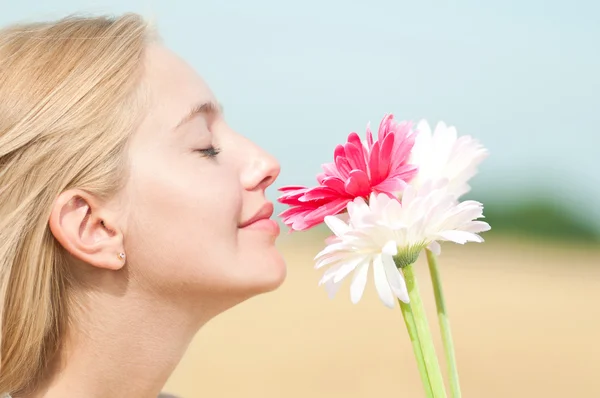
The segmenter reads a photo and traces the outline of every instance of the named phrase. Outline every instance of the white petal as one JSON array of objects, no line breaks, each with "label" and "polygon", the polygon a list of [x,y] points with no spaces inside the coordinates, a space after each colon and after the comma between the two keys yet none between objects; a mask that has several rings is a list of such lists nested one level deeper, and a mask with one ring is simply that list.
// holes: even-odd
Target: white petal
[{"label": "white petal", "polygon": [[355,304],[361,299],[364,292],[366,286],[369,266],[369,262],[365,262],[356,269],[352,280],[350,288],[351,298],[351,302]]},{"label": "white petal", "polygon": [[428,246],[427,248],[436,255],[440,255],[441,253],[441,245],[436,241],[432,241]]},{"label": "white petal", "polygon": [[405,303],[409,303],[410,300],[409,297],[406,284],[403,276],[395,265],[393,259],[389,256],[383,255],[382,257],[384,269],[391,289],[395,296],[399,299]]},{"label": "white petal", "polygon": [[416,129],[419,133],[419,137],[421,135],[426,136],[430,136],[431,134],[431,129],[429,123],[424,119],[423,119],[418,122]]},{"label": "white petal", "polygon": [[331,265],[342,262],[348,258],[348,254],[346,253],[334,253],[336,254],[329,255],[321,258],[317,261],[315,265],[315,269],[317,269],[322,268],[322,267],[327,265]]},{"label": "white petal", "polygon": [[487,222],[479,221],[473,221],[462,227],[462,228],[466,231],[474,233],[478,233],[488,231],[492,228],[490,226]]},{"label": "white petal", "polygon": [[402,219],[403,205],[399,201],[395,200],[389,200],[385,207],[379,216],[381,217],[384,224],[389,226],[393,225]]},{"label": "white petal", "polygon": [[373,214],[377,216],[380,215],[390,199],[387,195],[383,194],[378,195],[374,193],[371,193],[369,203],[369,207],[370,207]]},{"label": "white petal", "polygon": [[395,300],[387,278],[385,272],[381,256],[377,256],[373,261],[373,265],[374,279],[376,289],[381,300],[388,308],[393,308]]},{"label": "white petal", "polygon": [[337,273],[344,264],[344,262],[340,262],[335,264],[331,267],[325,271],[318,284],[323,285],[334,278]]},{"label": "white petal", "polygon": [[350,228],[346,223],[335,216],[325,216],[324,221],[331,230],[336,236],[341,236],[347,232]]},{"label": "white petal", "polygon": [[350,219],[352,219],[355,213],[359,213],[360,214],[366,212],[368,212],[368,206],[365,200],[361,197],[357,197],[351,202],[349,202],[347,208]]},{"label": "white petal", "polygon": [[402,197],[402,206],[404,207],[409,206],[416,196],[416,190],[414,186],[408,185],[403,192]]},{"label": "white petal", "polygon": [[341,287],[342,283],[335,283],[332,281],[327,281],[329,282],[325,283],[325,288],[327,292],[330,299],[333,299],[335,295]]},{"label": "white petal", "polygon": [[477,243],[483,242],[483,239],[479,236],[473,233],[464,231],[448,230],[450,231],[443,231],[437,234],[437,235],[445,240],[451,241],[456,243],[463,244],[469,242],[479,242]]},{"label": "white petal", "polygon": [[382,253],[384,253],[390,256],[393,256],[397,254],[398,250],[396,242],[392,240],[387,242],[382,249]]},{"label": "white petal", "polygon": [[314,260],[318,260],[319,258],[337,252],[343,252],[348,251],[349,248],[345,241],[341,241],[327,246],[320,252],[314,257]]},{"label": "white petal", "polygon": [[327,245],[331,245],[337,243],[341,241],[340,238],[335,235],[332,235],[325,238],[325,244]]},{"label": "white petal", "polygon": [[369,258],[366,256],[360,256],[360,257],[353,259],[342,265],[339,270],[336,274],[333,280],[334,283],[338,283],[355,269]]}]

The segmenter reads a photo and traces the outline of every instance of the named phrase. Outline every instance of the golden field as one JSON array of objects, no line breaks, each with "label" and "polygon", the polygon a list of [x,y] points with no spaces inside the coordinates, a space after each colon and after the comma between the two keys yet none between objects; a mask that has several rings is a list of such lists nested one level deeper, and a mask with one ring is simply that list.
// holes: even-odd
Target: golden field
[{"label": "golden field", "polygon": [[[322,271],[314,269],[312,259],[322,246],[324,237],[318,231],[281,237],[279,245],[288,262],[288,278],[279,290],[250,300],[214,319],[199,332],[181,363],[167,384],[165,391],[187,398],[255,397],[260,398],[317,398],[424,397],[412,351],[399,308],[392,310],[381,305],[371,282],[362,301],[356,305],[350,304],[348,288],[342,288],[333,301],[317,283]],[[454,336],[464,398],[493,398],[522,397],[559,398],[600,397],[600,247],[570,245],[505,238],[489,235],[485,244],[444,245],[440,265]],[[422,257],[418,264],[418,279],[434,335],[439,335],[427,267]],[[437,339],[437,355],[443,357],[441,342]]]}]

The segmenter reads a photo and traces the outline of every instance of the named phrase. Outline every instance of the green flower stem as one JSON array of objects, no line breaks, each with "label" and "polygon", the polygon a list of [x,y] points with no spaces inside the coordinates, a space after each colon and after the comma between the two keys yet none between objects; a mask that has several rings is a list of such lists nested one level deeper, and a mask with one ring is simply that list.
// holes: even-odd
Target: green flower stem
[{"label": "green flower stem", "polygon": [[446,398],[446,393],[442,375],[436,354],[426,315],[420,295],[413,268],[413,265],[409,265],[402,268],[408,291],[410,300],[410,305],[417,331],[425,364],[434,398]]},{"label": "green flower stem", "polygon": [[434,398],[434,397],[426,367],[416,326],[414,318],[410,304],[407,304],[399,300],[400,306],[407,329],[413,348],[418,368],[427,398]]},{"label": "green flower stem", "polygon": [[438,269],[436,255],[429,250],[426,250],[427,259],[431,276],[435,298],[439,322],[448,369],[451,393],[453,398],[461,398],[460,386],[455,354],[449,319],[446,308],[439,271]]}]

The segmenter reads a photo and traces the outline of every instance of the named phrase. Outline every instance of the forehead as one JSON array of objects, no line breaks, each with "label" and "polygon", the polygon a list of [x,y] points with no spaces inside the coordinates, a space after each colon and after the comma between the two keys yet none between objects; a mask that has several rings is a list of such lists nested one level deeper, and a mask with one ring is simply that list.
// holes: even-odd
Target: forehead
[{"label": "forehead", "polygon": [[175,125],[195,104],[209,102],[216,102],[214,95],[206,83],[190,65],[172,51],[160,44],[150,44],[146,52],[145,69],[145,84],[150,97],[149,114],[153,121],[165,127]]}]

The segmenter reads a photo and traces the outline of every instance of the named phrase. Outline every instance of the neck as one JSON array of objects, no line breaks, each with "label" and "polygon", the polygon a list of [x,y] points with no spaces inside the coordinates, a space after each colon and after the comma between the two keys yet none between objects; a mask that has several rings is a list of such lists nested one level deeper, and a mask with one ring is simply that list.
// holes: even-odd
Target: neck
[{"label": "neck", "polygon": [[179,306],[157,298],[140,295],[134,296],[129,292],[122,295],[113,295],[94,292],[83,297],[79,304],[64,345],[55,365],[56,370],[46,384],[33,397],[49,398],[71,396],[91,398],[120,397],[143,398],[156,398],[183,355],[194,335],[208,319],[190,319],[190,311],[186,311]]}]

